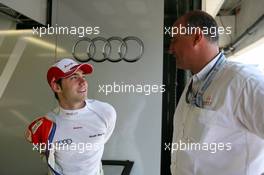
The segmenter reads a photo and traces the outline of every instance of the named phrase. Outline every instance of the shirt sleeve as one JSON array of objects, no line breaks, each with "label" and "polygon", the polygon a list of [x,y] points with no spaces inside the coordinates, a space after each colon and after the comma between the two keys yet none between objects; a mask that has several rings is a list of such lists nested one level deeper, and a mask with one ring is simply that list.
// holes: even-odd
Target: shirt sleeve
[{"label": "shirt sleeve", "polygon": [[114,107],[109,104],[106,105],[105,114],[107,125],[107,131],[105,135],[105,142],[107,142],[111,136],[115,127],[116,119],[116,112],[114,108]]},{"label": "shirt sleeve", "polygon": [[264,99],[264,77],[262,76],[255,76],[248,78],[245,82],[243,87],[241,87],[242,91],[240,96],[236,107],[235,112],[239,119],[246,128],[251,132],[260,137],[264,140],[264,109],[263,105]]}]

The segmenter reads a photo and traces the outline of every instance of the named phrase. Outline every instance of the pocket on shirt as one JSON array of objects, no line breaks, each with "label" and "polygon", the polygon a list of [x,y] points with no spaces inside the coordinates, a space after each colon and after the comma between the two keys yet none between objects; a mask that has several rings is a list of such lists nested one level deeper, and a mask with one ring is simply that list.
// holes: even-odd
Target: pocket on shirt
[{"label": "pocket on shirt", "polygon": [[241,134],[241,130],[235,127],[233,127],[232,120],[227,118],[230,116],[226,116],[226,114],[216,111],[204,109],[194,109],[193,113],[195,113],[193,115],[188,118],[187,117],[187,122],[185,128],[185,135],[189,137],[189,139],[193,142],[198,143],[209,142],[207,143],[215,142],[230,141]]}]

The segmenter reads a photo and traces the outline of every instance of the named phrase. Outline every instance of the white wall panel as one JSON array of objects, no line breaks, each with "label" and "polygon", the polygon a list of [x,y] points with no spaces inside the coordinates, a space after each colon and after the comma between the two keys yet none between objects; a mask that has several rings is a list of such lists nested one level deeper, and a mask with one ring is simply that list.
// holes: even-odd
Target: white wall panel
[{"label": "white wall panel", "polygon": [[[145,52],[142,59],[134,63],[118,62],[120,63],[112,63],[108,62],[98,63],[91,62],[95,68],[94,74],[88,78],[89,86],[89,97],[94,98],[111,103],[116,108],[117,114],[117,125],[111,138],[105,149],[104,159],[125,160],[129,160],[136,161],[132,170],[132,175],[156,175],[160,174],[160,158],[161,136],[162,93],[153,93],[150,95],[145,95],[141,93],[114,93],[107,95],[98,92],[98,85],[118,83],[131,84],[135,85],[140,84],[155,84],[162,85],[163,49],[163,1],[157,0],[127,1],[114,0],[90,1],[78,0],[74,1],[68,0],[59,0],[58,3],[53,5],[56,9],[56,13],[53,20],[58,26],[100,26],[100,35],[87,35],[87,37],[93,38],[97,36],[101,36],[107,38],[113,36],[118,36],[122,37],[131,36],[137,36],[144,42],[145,48]],[[58,57],[71,56],[71,47],[77,39],[77,35],[60,35],[57,42],[69,51],[68,55],[58,54]],[[136,48],[130,47],[129,50],[136,51]]]}]

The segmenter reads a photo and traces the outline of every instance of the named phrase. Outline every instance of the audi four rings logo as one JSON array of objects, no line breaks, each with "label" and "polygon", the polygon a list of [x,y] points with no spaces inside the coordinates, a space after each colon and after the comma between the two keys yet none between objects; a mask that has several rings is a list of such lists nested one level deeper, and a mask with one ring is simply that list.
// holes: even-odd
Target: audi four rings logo
[{"label": "audi four rings logo", "polygon": [[[123,39],[119,37],[111,37],[107,39],[106,39],[102,37],[97,37],[93,39],[88,38],[86,37],[79,40],[73,45],[72,52],[73,57],[77,60],[81,62],[86,62],[91,60],[97,62],[102,62],[107,60],[111,62],[118,62],[122,60],[126,61],[127,62],[135,62],[141,58],[144,52],[144,46],[143,41],[138,38],[133,36],[129,36],[124,38]],[[84,58],[79,56],[77,56],[76,49],[81,42],[85,42],[87,43],[87,47],[85,53],[86,53]],[[129,56],[128,53],[128,41],[137,43],[138,48],[137,55]],[[117,58],[113,58],[114,54],[112,54],[114,49],[113,48],[114,45],[113,42],[118,42],[117,49]],[[99,56],[98,55],[99,52],[103,53],[101,54],[101,58],[96,58],[95,55]],[[99,44],[97,44],[99,41],[103,42],[103,46],[99,46]]]}]

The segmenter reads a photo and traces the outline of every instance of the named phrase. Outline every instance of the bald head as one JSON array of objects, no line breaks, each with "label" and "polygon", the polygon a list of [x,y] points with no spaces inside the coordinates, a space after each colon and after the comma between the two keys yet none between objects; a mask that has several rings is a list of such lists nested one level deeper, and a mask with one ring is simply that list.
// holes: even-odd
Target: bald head
[{"label": "bald head", "polygon": [[174,55],[176,59],[176,66],[181,69],[188,69],[195,73],[199,72],[203,67],[219,53],[218,41],[217,24],[211,16],[205,12],[201,11],[192,11],[179,18],[174,24],[173,29],[173,34],[170,46],[170,53]]},{"label": "bald head", "polygon": [[218,44],[219,37],[218,30],[218,26],[216,22],[212,16],[205,12],[200,10],[194,10],[196,11],[192,11],[186,14],[180,18],[176,22],[183,24],[186,27],[188,27],[194,30],[190,30],[194,33],[196,28],[200,28],[203,32],[203,34],[208,41]]}]

